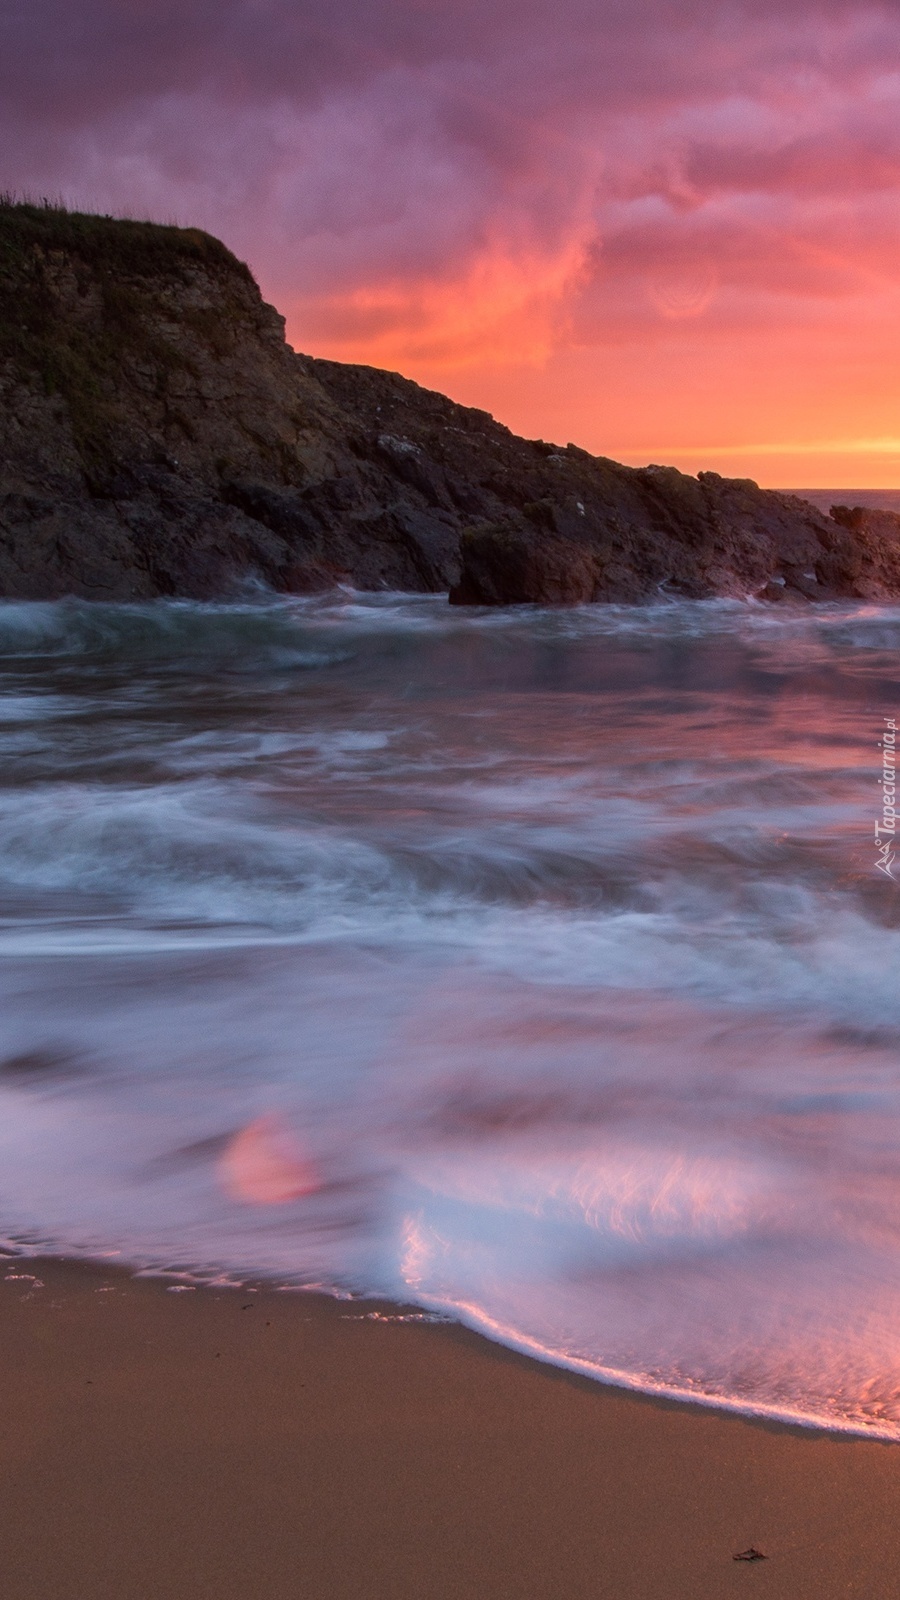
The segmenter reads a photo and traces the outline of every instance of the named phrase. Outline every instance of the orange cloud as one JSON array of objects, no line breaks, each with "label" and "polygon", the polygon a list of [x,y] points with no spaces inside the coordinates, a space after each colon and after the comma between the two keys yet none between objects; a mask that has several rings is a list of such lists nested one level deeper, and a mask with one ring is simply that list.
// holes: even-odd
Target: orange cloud
[{"label": "orange cloud", "polygon": [[516,250],[506,240],[491,241],[453,277],[406,281],[399,279],[356,287],[327,299],[303,305],[288,318],[288,335],[299,348],[311,337],[325,342],[336,357],[390,367],[427,363],[445,370],[493,362],[540,363],[547,359],[563,335],[563,325],[570,313],[571,299],[586,271],[587,239],[576,235],[551,251],[529,246]]},{"label": "orange cloud", "polygon": [[779,478],[861,475],[895,483],[900,263],[900,14],[893,0],[740,0],[635,0],[492,1],[348,0],[332,17],[308,0],[38,0],[0,14],[0,186],[62,195],[85,206],[172,218],[209,227],[252,263],[266,294],[288,312],[291,340],[310,353],[391,366],[491,411],[518,429],[639,461],[645,453]]}]

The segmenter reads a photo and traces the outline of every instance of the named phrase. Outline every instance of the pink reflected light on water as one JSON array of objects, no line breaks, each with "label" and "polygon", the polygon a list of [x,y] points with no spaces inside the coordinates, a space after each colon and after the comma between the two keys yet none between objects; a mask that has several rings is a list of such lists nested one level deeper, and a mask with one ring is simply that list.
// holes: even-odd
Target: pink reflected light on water
[{"label": "pink reflected light on water", "polygon": [[255,1119],[234,1136],[219,1159],[218,1174],[222,1185],[231,1197],[249,1205],[281,1205],[315,1192],[320,1186],[320,1177],[313,1163],[308,1159],[291,1132],[277,1116],[269,1114]]}]

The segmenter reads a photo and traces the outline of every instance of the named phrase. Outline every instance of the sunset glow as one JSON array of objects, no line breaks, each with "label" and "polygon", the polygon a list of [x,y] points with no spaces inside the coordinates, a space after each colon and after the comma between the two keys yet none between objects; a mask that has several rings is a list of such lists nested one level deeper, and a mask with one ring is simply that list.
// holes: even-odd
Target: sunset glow
[{"label": "sunset glow", "polygon": [[286,312],[291,343],[314,354],[387,366],[492,412],[515,429],[635,462],[658,460],[756,477],[766,483],[900,486],[900,17],[895,4],[830,3],[789,7],[753,0],[732,8],[647,0],[624,9],[605,0],[475,6],[471,0],[348,0],[323,20],[306,0],[190,0],[184,5],[86,0],[76,15],[59,0],[37,0],[0,18],[0,188],[63,196],[70,204],[203,225],[251,262],[266,295]]}]

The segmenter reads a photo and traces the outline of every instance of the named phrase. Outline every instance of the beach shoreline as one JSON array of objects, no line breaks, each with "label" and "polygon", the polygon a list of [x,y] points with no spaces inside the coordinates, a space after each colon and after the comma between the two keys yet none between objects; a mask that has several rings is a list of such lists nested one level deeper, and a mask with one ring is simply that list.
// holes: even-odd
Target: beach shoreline
[{"label": "beach shoreline", "polygon": [[[3,1590],[6,1600],[145,1600],[185,1596],[392,1600],[542,1600],[546,1598],[708,1600],[752,1591],[785,1600],[895,1594],[900,1533],[894,1509],[900,1488],[900,1450],[891,1444],[801,1428],[618,1389],[523,1356],[464,1328],[384,1304],[256,1287],[188,1289],[105,1265],[7,1257],[0,1278],[3,1392],[0,1449],[4,1477]],[[765,1553],[766,1561],[734,1561],[750,1547]]]}]

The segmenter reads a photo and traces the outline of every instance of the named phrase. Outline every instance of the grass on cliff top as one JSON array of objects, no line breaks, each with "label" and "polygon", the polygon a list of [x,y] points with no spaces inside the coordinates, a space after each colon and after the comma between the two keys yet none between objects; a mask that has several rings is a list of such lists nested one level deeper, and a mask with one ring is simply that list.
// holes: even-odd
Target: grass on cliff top
[{"label": "grass on cliff top", "polygon": [[[186,312],[183,319],[212,346],[227,335],[228,284],[253,284],[252,274],[219,240],[199,230],[78,213],[50,203],[19,202],[0,194],[0,367],[11,367],[21,382],[62,398],[68,410],[73,435],[88,474],[103,473],[116,458],[128,430],[126,354],[156,374],[157,391],[164,392],[169,372],[188,363],[184,351],[158,331],[159,286],[188,282],[198,268],[221,281],[226,291],[215,310]],[[60,299],[59,285],[61,272],[76,292]]]},{"label": "grass on cliff top", "polygon": [[64,254],[98,270],[134,277],[149,277],[194,265],[237,273],[252,283],[250,269],[237,259],[219,240],[201,230],[69,211],[51,202],[21,202],[0,193],[0,277],[22,268],[34,251]]}]

